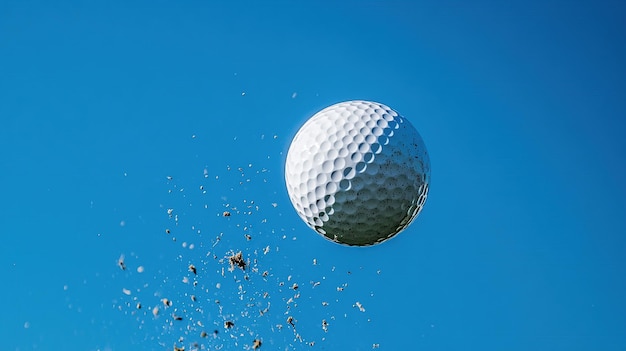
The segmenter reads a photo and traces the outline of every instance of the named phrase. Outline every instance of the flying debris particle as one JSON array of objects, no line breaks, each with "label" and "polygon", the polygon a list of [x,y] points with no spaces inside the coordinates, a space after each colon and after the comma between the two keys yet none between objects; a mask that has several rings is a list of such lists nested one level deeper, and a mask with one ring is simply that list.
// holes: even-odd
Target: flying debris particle
[{"label": "flying debris particle", "polygon": [[317,265],[317,260],[315,257],[313,260],[313,265]]},{"label": "flying debris particle", "polygon": [[166,298],[163,298],[161,301],[165,307],[169,307],[172,306],[172,301]]},{"label": "flying debris particle", "polygon": [[291,288],[291,289],[296,290],[298,289],[298,284],[296,283],[294,283]]},{"label": "flying debris particle", "polygon": [[230,217],[231,215],[232,214],[228,211],[224,211],[223,214],[224,217]]},{"label": "flying debris particle", "polygon": [[245,236],[248,242],[249,241],[252,239],[251,235],[247,234]]},{"label": "flying debris particle", "polygon": [[270,246],[269,245],[265,247],[263,251],[263,253],[265,256],[268,252],[269,254],[270,248]]},{"label": "flying debris particle", "polygon": [[139,273],[143,273],[145,269],[144,268],[143,266],[138,266],[137,268],[137,272]]},{"label": "flying debris particle", "polygon": [[205,332],[207,331],[203,331],[200,333],[200,337],[205,338],[209,335]]},{"label": "flying debris particle", "polygon": [[242,252],[240,251],[235,254],[230,256],[229,259],[230,266],[230,271],[234,271],[235,266],[237,266],[243,270],[245,270],[247,265],[245,261],[242,256]]},{"label": "flying debris particle", "polygon": [[170,234],[171,233],[170,229],[165,229],[166,234]]},{"label": "flying debris particle", "polygon": [[365,312],[365,309],[359,301],[358,300],[355,304],[356,308],[357,306],[358,308],[361,312]]},{"label": "flying debris particle", "polygon": [[172,316],[174,320],[178,321],[182,321],[183,319],[183,317],[181,316],[179,316],[173,313]]},{"label": "flying debris particle", "polygon": [[125,259],[124,255],[121,255],[118,260],[118,265],[122,270],[126,270],[126,266],[124,262],[124,257]]},{"label": "flying debris particle", "polygon": [[173,209],[171,208],[169,209],[167,209],[167,213],[169,217],[172,217],[173,211]]},{"label": "flying debris particle", "polygon": [[291,326],[295,328],[295,324],[294,319],[292,316],[289,316],[287,319],[287,323],[291,325]]},{"label": "flying debris particle", "polygon": [[224,328],[229,329],[233,327],[234,327],[234,322],[233,322],[229,320],[230,321],[225,321],[224,324]]},{"label": "flying debris particle", "polygon": [[185,350],[184,346],[180,347],[174,346],[173,349],[173,351],[185,351]]},{"label": "flying debris particle", "polygon": [[322,323],[322,328],[324,332],[327,332],[328,330],[328,323],[325,318],[324,320],[323,318]]},{"label": "flying debris particle", "polygon": [[378,349],[380,346],[380,344],[376,343],[375,342],[372,346],[372,349]]},{"label": "flying debris particle", "polygon": [[259,315],[262,316],[268,312],[270,307],[270,302],[268,302],[268,304],[266,308],[262,310],[259,311]]},{"label": "flying debris particle", "polygon": [[155,306],[152,310],[152,313],[154,317],[157,317],[159,313],[159,308]]},{"label": "flying debris particle", "polygon": [[295,99],[297,96],[297,92],[293,92],[291,97],[293,98],[291,99]]},{"label": "flying debris particle", "polygon": [[142,307],[141,303],[138,302],[136,305],[137,310],[138,309],[141,309]]},{"label": "flying debris particle", "polygon": [[262,344],[261,340],[257,339],[255,339],[252,346],[252,349],[256,349],[260,348]]},{"label": "flying debris particle", "polygon": [[330,304],[328,302],[324,301],[322,302],[322,306],[327,306]]},{"label": "flying debris particle", "polygon": [[196,300],[196,296],[195,295],[191,295],[191,297],[190,297],[193,302],[197,301]]},{"label": "flying debris particle", "polygon": [[129,289],[123,288],[122,291],[125,295],[131,295],[131,291]]},{"label": "flying debris particle", "polygon": [[190,272],[192,272],[195,276],[197,273],[196,267],[192,264],[190,264],[188,268]]},{"label": "flying debris particle", "polygon": [[172,180],[174,178],[171,176],[166,176],[167,181],[168,180]]}]

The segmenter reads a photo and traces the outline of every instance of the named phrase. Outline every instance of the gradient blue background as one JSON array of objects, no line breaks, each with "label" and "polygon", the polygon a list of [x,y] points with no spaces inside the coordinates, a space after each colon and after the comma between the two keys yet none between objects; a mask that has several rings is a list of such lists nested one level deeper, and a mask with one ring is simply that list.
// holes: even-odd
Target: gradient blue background
[{"label": "gradient blue background", "polygon": [[[0,283],[2,350],[169,350],[182,332],[176,328],[161,328],[151,315],[135,316],[121,289],[149,283],[144,305],[159,303],[153,292],[176,297],[188,293],[179,281],[190,261],[199,264],[216,232],[235,233],[218,246],[220,256],[230,249],[272,245],[273,253],[259,257],[259,265],[273,271],[267,288],[276,298],[266,324],[284,323],[286,290],[275,283],[290,275],[302,285],[303,300],[298,306],[299,333],[316,343],[314,348],[294,340],[290,330],[268,332],[262,318],[252,327],[264,341],[262,349],[369,350],[377,342],[382,350],[626,350],[626,193],[625,180],[626,54],[626,7],[622,1],[349,1],[289,2],[115,1],[111,2],[3,0],[0,4]],[[291,137],[309,116],[330,104],[349,99],[372,99],[394,107],[417,127],[430,150],[433,184],[424,210],[409,230],[383,245],[365,249],[345,248],[323,240],[304,225],[291,207],[282,181],[283,160]],[[181,216],[180,237],[188,236],[199,248],[185,251],[163,232],[173,224],[164,210],[172,206]],[[241,204],[243,199],[254,199],[261,208],[252,216],[218,217],[227,202]],[[253,335],[231,340],[223,330],[217,342],[227,350],[249,347]],[[241,241],[241,225],[253,224],[251,243]],[[320,316],[336,316],[326,333],[321,332]],[[323,276],[328,290],[310,288],[309,282]],[[203,319],[220,321],[207,300]],[[209,260],[202,279],[215,279],[214,262]],[[121,272],[115,262],[124,253],[129,269]],[[192,236],[192,224],[201,225],[207,234]],[[320,312],[320,300],[338,301]],[[356,300],[365,304],[365,314],[351,306]],[[143,276],[133,272],[138,264],[147,267]],[[333,289],[348,283],[344,296]],[[220,298],[221,291],[212,289],[211,298]],[[250,169],[243,178],[236,168]],[[210,194],[199,193],[203,183]],[[208,204],[207,211],[191,211]]]}]

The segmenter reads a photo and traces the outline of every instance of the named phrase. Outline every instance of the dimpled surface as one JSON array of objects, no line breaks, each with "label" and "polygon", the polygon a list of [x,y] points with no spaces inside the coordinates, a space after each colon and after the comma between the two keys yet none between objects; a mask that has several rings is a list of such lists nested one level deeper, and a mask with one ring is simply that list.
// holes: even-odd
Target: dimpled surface
[{"label": "dimpled surface", "polygon": [[313,229],[328,239],[341,244],[361,246],[377,244],[394,236],[406,228],[420,212],[427,198],[430,176],[430,163],[426,148],[416,129],[404,118],[386,105],[368,101],[347,101],[327,107],[310,118],[298,131],[291,144],[286,158],[285,173],[286,184],[290,199],[300,217]]}]

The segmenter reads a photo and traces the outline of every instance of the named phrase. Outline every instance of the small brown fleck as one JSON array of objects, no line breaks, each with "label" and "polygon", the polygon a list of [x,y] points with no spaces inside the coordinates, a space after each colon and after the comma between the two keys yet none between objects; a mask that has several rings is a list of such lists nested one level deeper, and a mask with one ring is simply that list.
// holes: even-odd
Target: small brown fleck
[{"label": "small brown fleck", "polygon": [[289,316],[287,319],[287,323],[291,325],[291,326],[295,328],[295,324],[294,320],[292,316]]},{"label": "small brown fleck", "polygon": [[243,258],[241,250],[235,254],[231,255],[229,258],[229,262],[231,266],[231,271],[234,270],[234,267],[237,266],[243,270],[245,270],[247,264]]},{"label": "small brown fleck", "polygon": [[262,343],[259,339],[255,339],[252,346],[252,349],[257,349],[261,347]]},{"label": "small brown fleck", "polygon": [[164,298],[161,300],[164,306],[166,307],[170,307],[172,305],[172,301],[166,298]]},{"label": "small brown fleck", "polygon": [[228,329],[234,327],[234,322],[230,321],[225,321],[224,324],[224,328]]},{"label": "small brown fleck", "polygon": [[224,211],[223,214],[224,217],[230,217],[231,215],[232,214],[228,211]]},{"label": "small brown fleck", "polygon": [[202,331],[200,334],[200,337],[205,338],[206,338],[208,334],[207,335],[206,331]]},{"label": "small brown fleck", "polygon": [[197,273],[196,267],[192,264],[190,264],[188,268],[190,272],[191,271],[195,276]]}]

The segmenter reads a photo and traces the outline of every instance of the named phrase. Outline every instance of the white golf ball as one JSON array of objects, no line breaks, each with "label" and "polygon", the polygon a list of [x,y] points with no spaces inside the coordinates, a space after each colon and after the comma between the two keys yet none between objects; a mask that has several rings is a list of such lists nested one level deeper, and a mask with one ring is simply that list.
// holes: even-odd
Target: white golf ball
[{"label": "white golf ball", "polygon": [[347,101],[330,106],[315,114],[298,131],[291,144],[286,158],[285,177],[289,197],[299,216],[314,230],[328,239],[341,244],[359,246],[373,245],[391,238],[406,228],[418,215],[426,201],[430,179],[430,161],[424,142],[415,128],[403,117],[386,105],[368,101]]}]

